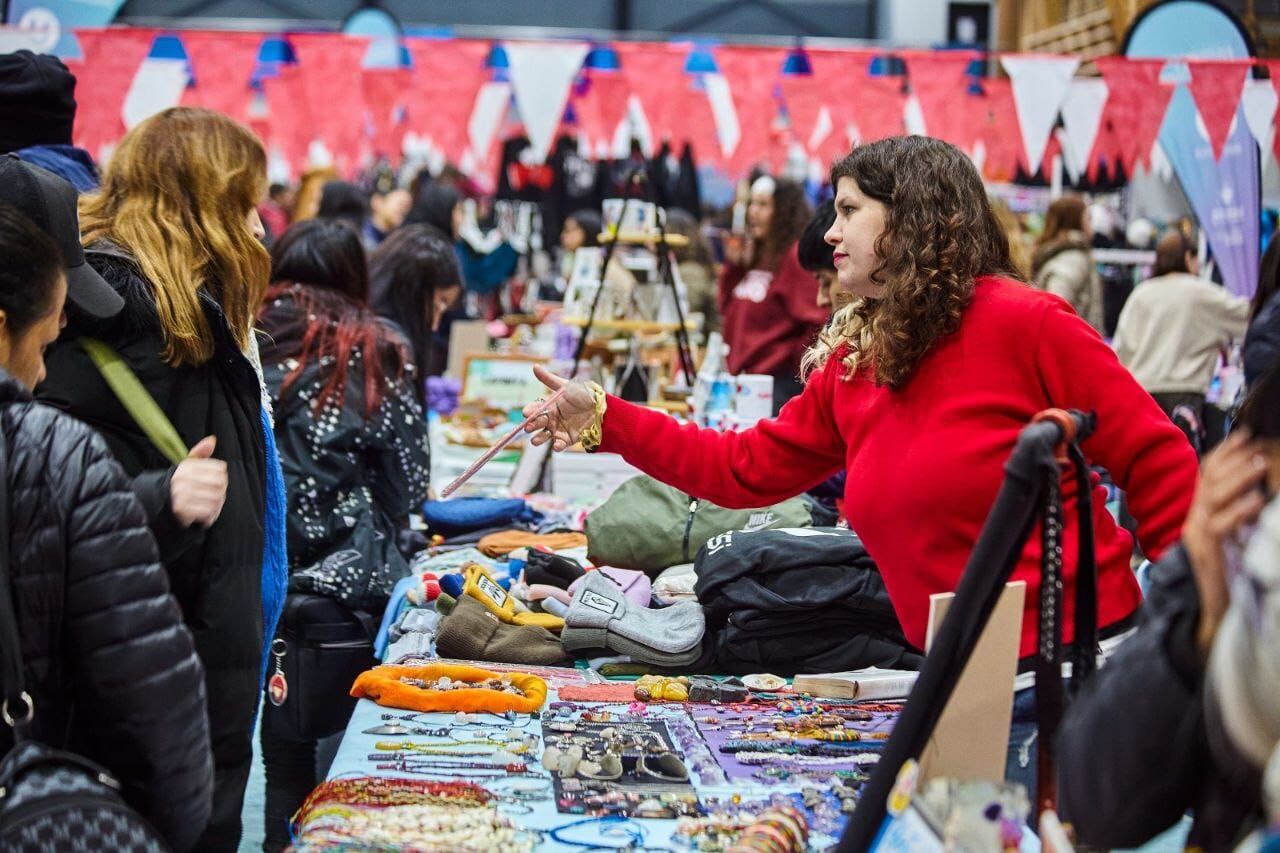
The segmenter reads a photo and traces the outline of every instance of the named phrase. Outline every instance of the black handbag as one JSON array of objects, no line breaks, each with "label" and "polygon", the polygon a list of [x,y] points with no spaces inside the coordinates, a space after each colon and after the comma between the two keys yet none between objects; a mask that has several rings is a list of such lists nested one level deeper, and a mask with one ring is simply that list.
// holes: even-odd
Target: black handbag
[{"label": "black handbag", "polygon": [[[314,741],[335,734],[346,726],[357,701],[348,694],[357,676],[378,663],[374,655],[373,640],[377,627],[371,614],[351,609],[327,596],[292,591],[287,596],[278,631],[272,646],[274,672],[269,682],[267,698],[276,708],[273,726],[291,740]],[[282,697],[277,686],[282,679],[285,686]]]},{"label": "black handbag", "polygon": [[0,428],[0,689],[0,717],[13,731],[14,745],[0,763],[0,851],[44,851],[78,849],[124,851],[131,853],[154,853],[168,849],[152,826],[122,799],[119,782],[104,768],[81,756],[40,743],[28,737],[28,729],[37,711],[35,701],[27,690],[10,575],[10,546],[7,477],[7,448]]}]

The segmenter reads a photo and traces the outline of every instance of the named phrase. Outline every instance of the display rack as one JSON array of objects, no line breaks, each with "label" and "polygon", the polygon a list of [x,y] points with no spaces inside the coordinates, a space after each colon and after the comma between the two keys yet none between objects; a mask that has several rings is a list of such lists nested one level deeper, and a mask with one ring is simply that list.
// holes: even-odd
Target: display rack
[{"label": "display rack", "polygon": [[[585,319],[566,318],[565,323],[581,326],[583,330],[577,343],[570,376],[577,375],[588,340],[593,331],[606,330],[630,333],[675,333],[680,368],[689,382],[694,376],[694,361],[688,332],[690,328],[683,309],[670,249],[689,244],[685,236],[667,234],[663,215],[656,216],[656,230],[609,232],[600,236],[605,249],[589,311]],[[675,324],[638,320],[598,320],[597,316],[602,296],[607,288],[605,277],[618,245],[645,246],[657,253],[658,285],[669,287],[677,319]],[[643,168],[636,168],[628,179],[627,191],[614,227],[627,222],[627,214],[633,203],[653,204],[652,191]]]}]

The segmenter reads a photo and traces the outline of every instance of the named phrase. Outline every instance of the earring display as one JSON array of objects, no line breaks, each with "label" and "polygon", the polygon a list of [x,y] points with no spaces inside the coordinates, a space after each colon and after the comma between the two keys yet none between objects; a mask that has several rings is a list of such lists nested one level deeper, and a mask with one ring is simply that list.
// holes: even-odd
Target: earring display
[{"label": "earring display", "polygon": [[657,719],[625,719],[636,716],[597,709],[571,720],[560,717],[542,720],[544,748],[540,765],[551,774],[559,812],[574,814],[613,815],[674,818],[681,815],[698,813],[698,799],[690,781],[690,771],[664,721]]}]

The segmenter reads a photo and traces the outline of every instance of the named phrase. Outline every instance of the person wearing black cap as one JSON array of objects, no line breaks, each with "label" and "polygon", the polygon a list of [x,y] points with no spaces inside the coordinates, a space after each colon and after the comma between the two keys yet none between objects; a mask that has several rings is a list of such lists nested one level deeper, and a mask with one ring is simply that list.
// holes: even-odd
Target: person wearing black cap
[{"label": "person wearing black cap", "polygon": [[67,285],[67,298],[90,315],[102,319],[113,318],[124,308],[124,301],[86,261],[80,238],[77,211],[77,191],[68,181],[45,169],[24,161],[14,154],[0,155],[0,201],[17,208],[55,241],[65,262]]},{"label": "person wearing black cap", "polygon": [[57,57],[21,50],[0,56],[0,153],[15,153],[21,158],[65,178],[81,193],[95,189],[99,184],[99,173],[90,153],[71,144],[76,109],[75,92],[76,78]]},{"label": "person wearing black cap", "polygon": [[[32,402],[31,390],[44,373],[43,349],[56,338],[62,325],[66,278],[76,277],[86,304],[107,308],[91,298],[96,285],[82,274],[74,209],[61,196],[74,197],[74,188],[51,175],[20,196],[23,212],[0,200],[0,422],[4,462],[0,488],[7,503],[7,582],[19,631],[27,705],[32,711],[24,736],[49,747],[72,750],[105,766],[121,784],[122,794],[176,851],[189,849],[199,837],[212,808],[213,771],[203,674],[190,633],[175,602],[143,509],[103,439],[84,424],[52,408]],[[16,195],[12,158],[0,157],[0,190],[6,198]],[[75,842],[89,849],[105,849],[111,845],[104,836],[76,834]],[[0,756],[15,745],[10,725],[0,725]],[[8,709],[21,699],[5,695]]]}]

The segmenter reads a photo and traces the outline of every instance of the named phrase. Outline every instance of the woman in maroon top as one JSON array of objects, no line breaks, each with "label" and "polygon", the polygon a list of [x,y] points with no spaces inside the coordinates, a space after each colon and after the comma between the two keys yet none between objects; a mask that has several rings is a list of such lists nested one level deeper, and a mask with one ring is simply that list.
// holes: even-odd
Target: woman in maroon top
[{"label": "woman in maroon top", "polygon": [[[806,358],[807,386],[776,418],[735,434],[683,426],[661,413],[624,403],[587,384],[573,382],[552,412],[530,423],[534,443],[553,441],[557,451],[582,438],[585,447],[618,453],[652,477],[728,508],[763,506],[799,493],[845,467],[845,514],[876,561],[908,640],[923,647],[931,593],[953,592],[999,488],[1018,434],[1037,413],[1052,406],[1097,412],[1098,428],[1082,449],[1126,490],[1142,549],[1155,560],[1177,539],[1194,490],[1198,463],[1188,443],[1097,334],[1064,300],[1016,281],[1006,236],[991,211],[981,179],[966,154],[948,143],[923,137],[900,137],[861,146],[833,167],[837,218],[826,238],[833,245],[840,286],[856,298],[838,311]],[[1128,627],[1142,597],[1129,565],[1133,539],[1107,512],[1102,486],[1095,480],[1093,523],[1098,564],[1098,623],[1105,638]],[[1036,649],[1040,572],[1040,536],[1032,535],[1012,577],[1028,583],[1020,655],[1031,656]],[[1071,642],[1077,541],[1074,478],[1064,479],[1064,631]],[[540,370],[541,381],[556,390],[566,381]]]},{"label": "woman in maroon top", "polygon": [[728,368],[732,374],[766,374],[774,377],[774,414],[803,388],[799,380],[801,358],[828,317],[826,311],[816,306],[817,288],[815,278],[798,264],[796,244],[811,215],[802,186],[792,181],[765,177],[753,182],[747,213],[748,236],[735,253],[731,250],[718,282],[718,305],[722,319],[722,333],[729,347]]}]

